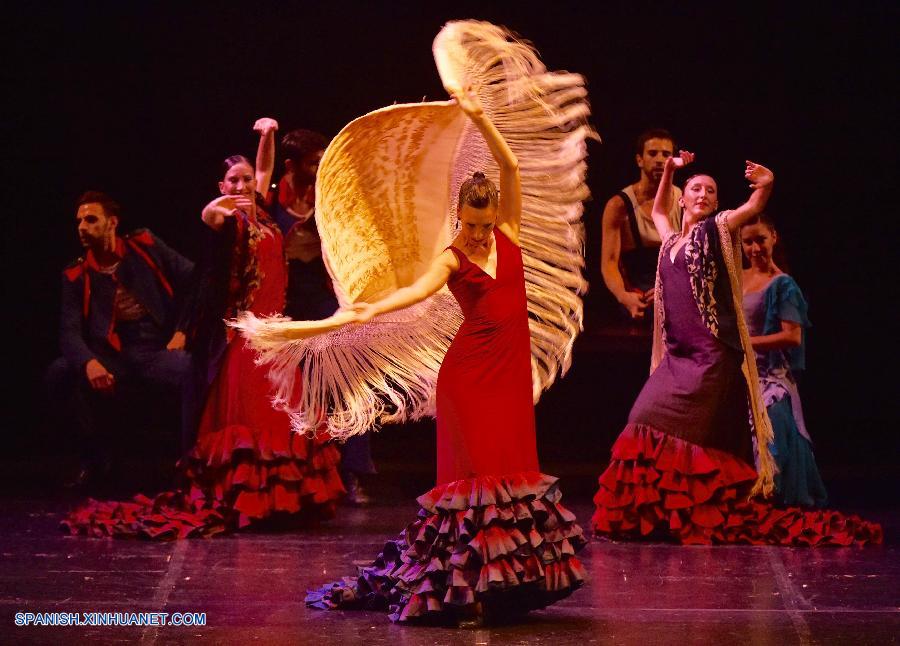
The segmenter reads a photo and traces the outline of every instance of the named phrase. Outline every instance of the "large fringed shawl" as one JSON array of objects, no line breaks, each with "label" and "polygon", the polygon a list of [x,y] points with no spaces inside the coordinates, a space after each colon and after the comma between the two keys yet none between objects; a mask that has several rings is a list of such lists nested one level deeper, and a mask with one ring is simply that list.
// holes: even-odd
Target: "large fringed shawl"
[{"label": "large fringed shawl", "polygon": [[[728,210],[695,225],[688,233],[685,252],[693,295],[704,324],[718,340],[743,353],[742,372],[747,386],[750,417],[756,440],[758,478],[750,494],[770,495],[773,491],[776,466],[768,447],[774,436],[760,389],[755,354],[750,342],[749,332],[743,315],[741,277],[741,253],[739,239],[731,234],[727,224]],[[664,289],[657,269],[655,297],[655,320],[651,361],[651,373],[657,368],[666,353],[664,326]],[[663,241],[659,257],[661,261],[681,236],[677,231]]]},{"label": "large fringed shawl", "polygon": [[[583,78],[577,74],[547,71],[532,48],[501,28],[482,21],[449,22],[434,40],[433,53],[445,89],[471,87],[478,93],[486,114],[502,133],[519,160],[523,207],[520,235],[524,264],[529,315],[535,400],[570,365],[573,342],[582,327],[583,259],[582,201],[588,197],[585,176],[586,138],[595,136],[587,122],[589,110]],[[347,125],[330,144],[322,160],[317,179],[316,216],[326,262],[342,309],[355,302],[371,302],[415,281],[453,240],[456,224],[456,199],[460,184],[478,169],[498,183],[499,171],[480,133],[453,101],[389,106],[366,115]],[[275,403],[292,414],[296,431],[322,429],[339,438],[362,433],[382,423],[433,416],[436,381],[441,362],[462,320],[461,311],[447,288],[412,308],[377,317],[369,324],[345,326],[351,315],[341,312],[321,322],[294,322],[245,316],[237,323],[268,366],[276,390]],[[302,395],[296,396],[298,379],[302,379]]]}]

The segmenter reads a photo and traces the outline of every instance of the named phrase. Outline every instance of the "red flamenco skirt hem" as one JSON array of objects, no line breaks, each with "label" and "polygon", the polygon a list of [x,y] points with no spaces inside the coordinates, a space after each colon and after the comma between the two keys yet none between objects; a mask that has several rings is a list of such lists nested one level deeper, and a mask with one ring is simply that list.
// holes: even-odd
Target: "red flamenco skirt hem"
[{"label": "red flamenco skirt hem", "polygon": [[566,596],[583,584],[586,573],[576,554],[586,542],[573,514],[562,506],[556,478],[532,471],[508,476],[486,476],[441,484],[417,499],[421,506],[417,519],[394,541],[389,541],[372,566],[361,569],[358,579],[348,578],[308,593],[307,606],[323,609],[389,609],[393,621],[452,624],[475,614],[478,603],[486,619],[512,617],[546,606]]},{"label": "red flamenco skirt hem", "polygon": [[224,427],[214,434],[201,435],[197,445],[179,466],[189,483],[183,490],[161,493],[152,499],[140,494],[128,502],[89,501],[68,515],[60,526],[71,534],[97,537],[140,538],[163,540],[210,536],[247,527],[268,524],[287,526],[305,525],[334,516],[336,505],[344,490],[337,468],[340,460],[339,450],[334,444],[292,433],[286,434],[283,442],[275,445],[266,434],[256,433],[246,426],[233,425]]},{"label": "red flamenco skirt hem", "polygon": [[599,490],[593,499],[596,507],[591,526],[596,535],[617,539],[673,540],[683,544],[741,544],[796,546],[842,546],[882,543],[882,527],[856,516],[828,510],[808,510],[797,507],[779,508],[763,500],[747,498],[757,475],[753,468],[727,452],[699,446],[640,424],[628,424],[613,445],[610,465],[599,478]]}]

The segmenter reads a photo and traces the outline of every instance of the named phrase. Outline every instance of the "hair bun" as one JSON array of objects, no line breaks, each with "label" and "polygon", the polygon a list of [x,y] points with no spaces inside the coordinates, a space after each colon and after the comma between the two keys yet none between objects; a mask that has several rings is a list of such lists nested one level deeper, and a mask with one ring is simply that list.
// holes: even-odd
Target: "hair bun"
[{"label": "hair bun", "polygon": [[459,190],[458,209],[462,209],[465,203],[477,209],[486,208],[489,204],[497,208],[499,198],[497,188],[490,179],[486,178],[485,174],[479,171],[473,173],[471,177],[465,180],[461,185]]}]

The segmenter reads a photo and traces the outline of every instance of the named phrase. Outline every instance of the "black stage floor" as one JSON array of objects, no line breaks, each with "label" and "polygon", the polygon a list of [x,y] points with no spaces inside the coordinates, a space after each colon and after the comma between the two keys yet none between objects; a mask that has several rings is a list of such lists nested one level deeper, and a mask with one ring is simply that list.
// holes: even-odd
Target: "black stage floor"
[{"label": "black stage floor", "polygon": [[[221,644],[392,644],[398,646],[442,644],[774,644],[896,644],[900,631],[900,562],[894,540],[900,521],[897,509],[866,510],[866,517],[885,523],[888,545],[861,549],[790,549],[759,547],[684,547],[656,544],[617,544],[593,541],[582,554],[590,578],[587,586],[546,611],[533,613],[524,624],[480,629],[452,629],[396,626],[380,613],[311,611],[303,606],[306,588],[353,572],[353,562],[364,563],[417,512],[412,500],[387,489],[376,505],[366,508],[342,508],[335,520],[309,530],[160,543],[66,537],[56,527],[69,504],[58,495],[38,494],[0,500],[2,587],[1,643],[180,643],[198,641]],[[15,612],[206,612],[205,627],[15,627]],[[589,498],[581,494],[565,498],[585,526],[591,514]]]}]

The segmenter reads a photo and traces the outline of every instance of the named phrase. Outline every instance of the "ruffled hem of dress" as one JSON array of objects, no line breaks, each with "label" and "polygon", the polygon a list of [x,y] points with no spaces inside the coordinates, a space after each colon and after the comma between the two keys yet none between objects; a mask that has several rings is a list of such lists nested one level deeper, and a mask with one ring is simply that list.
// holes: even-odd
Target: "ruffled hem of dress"
[{"label": "ruffled hem of dress", "polygon": [[248,427],[230,425],[218,433],[215,444],[195,448],[179,465],[190,485],[183,490],[165,492],[152,498],[140,494],[128,502],[89,500],[71,513],[61,522],[61,528],[74,535],[165,540],[210,536],[268,522],[293,526],[313,523],[334,517],[337,502],[345,491],[338,472],[340,452],[334,444],[298,436],[282,449],[261,445]]},{"label": "ruffled hem of dress", "polygon": [[727,452],[700,446],[640,424],[628,424],[613,446],[611,463],[599,479],[600,488],[594,498],[596,509],[592,519],[593,533],[615,539],[669,539],[684,544],[724,544],[739,543],[759,545],[806,546],[844,546],[882,543],[882,527],[856,516],[831,510],[810,510],[797,507],[779,508],[764,500],[747,498],[757,474],[753,468]]},{"label": "ruffled hem of dress", "polygon": [[501,476],[486,476],[441,484],[417,499],[421,506],[418,517],[396,540],[389,541],[371,566],[362,568],[357,579],[349,577],[309,593],[306,605],[322,609],[356,609],[389,610],[393,622],[454,623],[474,614],[479,602],[488,620],[517,615],[546,606],[567,596],[584,583],[585,571],[576,554],[586,542],[573,514],[562,505],[556,478],[535,472]]}]

